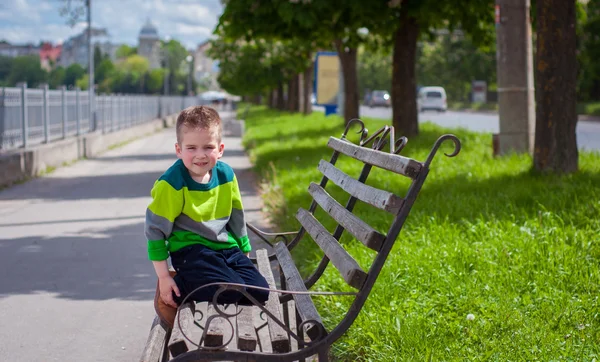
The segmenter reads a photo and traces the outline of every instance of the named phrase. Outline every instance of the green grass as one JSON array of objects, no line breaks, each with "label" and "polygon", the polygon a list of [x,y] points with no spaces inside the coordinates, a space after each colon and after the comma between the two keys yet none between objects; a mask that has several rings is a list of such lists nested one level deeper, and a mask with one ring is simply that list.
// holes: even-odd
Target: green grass
[{"label": "green grass", "polygon": [[[443,133],[452,132],[462,140],[463,149],[457,158],[448,158],[439,153],[433,161],[432,170],[366,304],[352,327],[331,349],[336,361],[465,361],[591,361],[600,359],[600,153],[580,152],[580,172],[572,175],[540,175],[530,171],[532,160],[527,154],[492,158],[491,135],[474,133],[459,129],[449,130],[425,123],[419,136],[411,139],[402,154],[424,161],[435,139]],[[310,199],[306,190],[310,181],[318,182],[321,176],[316,168],[319,159],[329,159],[331,152],[325,145],[330,134],[339,137],[343,131],[342,121],[338,116],[325,117],[319,113],[307,116],[252,107],[246,119],[244,142],[261,177],[271,180],[263,198],[280,231],[298,230],[299,224],[293,216],[299,207],[309,208]],[[329,329],[335,326],[349,307],[350,297],[313,297]],[[313,270],[320,254],[310,239],[306,237],[293,254],[305,275]],[[340,242],[366,269],[375,254],[345,234]],[[321,290],[351,290],[331,265],[317,287]],[[408,184],[380,170],[373,170],[369,184],[400,189]],[[356,213],[379,230],[386,230],[390,217],[359,206]],[[338,165],[346,172],[356,175],[358,170],[340,158]],[[366,119],[371,134],[385,122]],[[325,218],[324,225],[332,231],[332,221]],[[448,153],[453,148],[447,144],[440,149]],[[467,314],[474,314],[474,320],[467,320]]]},{"label": "green grass", "polygon": [[449,109],[454,110],[464,110],[485,111],[498,111],[498,103],[494,102],[480,103],[458,102],[449,102]]}]

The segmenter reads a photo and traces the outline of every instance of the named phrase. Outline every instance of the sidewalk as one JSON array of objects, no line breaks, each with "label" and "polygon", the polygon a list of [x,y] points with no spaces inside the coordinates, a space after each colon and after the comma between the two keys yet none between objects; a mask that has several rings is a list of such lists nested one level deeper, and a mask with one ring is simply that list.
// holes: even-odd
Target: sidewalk
[{"label": "sidewalk", "polygon": [[[175,129],[169,128],[106,152],[95,158],[81,160],[69,166],[59,168],[47,175],[0,191],[0,283],[0,318],[9,328],[0,331],[0,338],[4,341],[2,351],[3,361],[33,361],[43,355],[45,360],[80,361],[131,361],[139,359],[154,313],[152,302],[157,278],[147,257],[144,223],[145,210],[150,199],[149,193],[153,183],[176,159],[174,151]],[[224,137],[225,149],[223,160],[231,165],[237,174],[248,221],[263,229],[268,226],[262,214],[262,203],[249,159],[243,148],[239,137]],[[250,234],[254,248],[261,247]]]}]

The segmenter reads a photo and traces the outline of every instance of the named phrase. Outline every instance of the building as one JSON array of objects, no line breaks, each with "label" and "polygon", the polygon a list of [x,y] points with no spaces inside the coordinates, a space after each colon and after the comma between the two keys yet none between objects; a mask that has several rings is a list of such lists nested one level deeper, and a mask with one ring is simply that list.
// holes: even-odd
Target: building
[{"label": "building", "polygon": [[157,29],[152,23],[149,18],[146,23],[140,31],[138,39],[138,54],[148,59],[150,67],[150,69],[155,69],[161,67],[161,45],[160,40]]},{"label": "building", "polygon": [[4,41],[0,41],[0,56],[13,57],[32,55],[38,55],[40,51],[40,47],[29,44],[20,45],[12,44]]},{"label": "building", "polygon": [[207,53],[211,46],[210,42],[208,40],[198,45],[194,55],[194,78],[199,85],[208,89],[209,90],[220,90],[220,87],[218,83],[217,78],[219,72],[218,61],[211,58]]},{"label": "building", "polygon": [[52,43],[44,42],[41,47],[39,53],[41,67],[46,70],[49,71],[57,64],[60,58],[62,50],[62,45],[54,46]]},{"label": "building", "polygon": [[[70,38],[62,44],[62,49],[59,64],[60,66],[67,67],[75,63],[79,64],[84,68],[88,66],[88,42],[87,29],[81,33]],[[92,28],[91,32],[93,38],[97,38],[94,42],[94,46],[98,46],[103,43],[105,43],[108,36],[106,29],[100,28]]]}]

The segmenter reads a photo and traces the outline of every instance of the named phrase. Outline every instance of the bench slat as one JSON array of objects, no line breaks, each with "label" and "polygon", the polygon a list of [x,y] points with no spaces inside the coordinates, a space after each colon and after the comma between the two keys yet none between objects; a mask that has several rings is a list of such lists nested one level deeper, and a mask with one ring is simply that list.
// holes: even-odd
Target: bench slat
[{"label": "bench slat", "polygon": [[239,349],[245,351],[253,351],[256,349],[257,341],[257,336],[254,327],[253,314],[251,306],[238,306],[237,325],[237,344]]},{"label": "bench slat", "polygon": [[321,224],[310,212],[302,208],[300,208],[295,216],[302,225],[324,252],[343,277],[347,284],[357,289],[361,288],[367,276],[355,260],[341,245]]},{"label": "bench slat", "polygon": [[[213,347],[222,346],[224,339],[224,332],[223,321],[221,317],[213,318],[208,328],[205,340],[204,345],[208,347]],[[218,313],[215,309],[211,302],[209,303],[207,309],[207,313],[206,322],[212,315],[218,315]],[[206,329],[206,323],[205,326]]]},{"label": "bench slat", "polygon": [[374,229],[340,204],[333,198],[319,185],[315,183],[311,183],[309,187],[309,192],[317,203],[337,221],[342,226],[366,246],[378,252],[385,238],[386,237]]},{"label": "bench slat", "polygon": [[378,208],[393,213],[397,213],[403,203],[403,199],[392,193],[366,185],[347,175],[325,160],[321,160],[319,164],[318,169],[329,179],[348,193],[360,200]]},{"label": "bench slat", "polygon": [[412,159],[398,155],[362,147],[331,136],[328,142],[328,146],[333,149],[360,161],[400,174],[415,179],[422,168],[422,163]]},{"label": "bench slat", "polygon": [[[277,353],[284,353],[290,351],[290,344],[287,333],[284,329],[269,317],[267,321],[270,334],[270,337],[273,351]],[[276,288],[275,280],[271,269],[267,251],[264,249],[258,249],[256,252],[258,268],[260,272],[265,278],[270,288]],[[283,316],[279,299],[278,294],[271,292],[265,306],[273,315],[281,321],[283,321]]]},{"label": "bench slat", "polygon": [[[300,274],[295,265],[291,255],[285,244],[280,242],[275,245],[275,252],[286,281],[287,289],[291,291],[307,291],[306,287]],[[302,321],[313,320],[322,325],[322,320],[310,296],[308,295],[294,294],[293,297],[296,309]],[[319,326],[311,326],[307,328],[306,333],[312,341],[319,336]]]},{"label": "bench slat", "polygon": [[140,362],[161,362],[165,346],[166,340],[167,331],[164,325],[162,325],[158,316],[155,316],[150,331],[149,336],[141,357]]},{"label": "bench slat", "polygon": [[[193,326],[194,318],[194,302],[188,302],[178,310],[174,325],[168,345],[168,347],[172,357],[175,357],[190,350],[197,348],[184,337],[184,334],[191,338],[191,327]],[[181,329],[178,326],[178,318],[179,318]]]}]

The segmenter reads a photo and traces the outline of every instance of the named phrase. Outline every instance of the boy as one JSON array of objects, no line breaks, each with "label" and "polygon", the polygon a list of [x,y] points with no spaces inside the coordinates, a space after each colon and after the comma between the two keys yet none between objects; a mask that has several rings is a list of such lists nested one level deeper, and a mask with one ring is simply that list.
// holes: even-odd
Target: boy
[{"label": "boy", "polygon": [[[268,284],[247,256],[251,248],[246,230],[240,192],[235,174],[230,166],[219,160],[223,156],[224,145],[221,138],[222,129],[220,117],[216,110],[205,106],[193,106],[182,111],[177,119],[176,127],[177,141],[175,149],[178,160],[155,182],[151,192],[152,200],[146,212],[145,233],[148,240],[148,254],[158,277],[158,294],[155,298],[155,308],[161,320],[173,326],[177,307],[189,293],[200,286],[217,282],[230,282],[268,288]],[[248,299],[238,292],[231,290],[220,294],[219,303],[234,303],[249,304]],[[190,299],[197,301],[211,301],[219,286],[213,286],[198,290]],[[268,298],[268,291],[248,288],[247,292],[263,304]],[[174,277],[169,273],[167,259],[169,255],[176,273]]]}]

